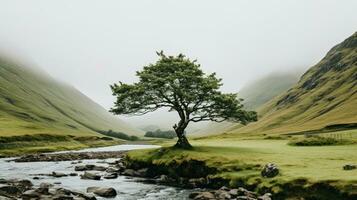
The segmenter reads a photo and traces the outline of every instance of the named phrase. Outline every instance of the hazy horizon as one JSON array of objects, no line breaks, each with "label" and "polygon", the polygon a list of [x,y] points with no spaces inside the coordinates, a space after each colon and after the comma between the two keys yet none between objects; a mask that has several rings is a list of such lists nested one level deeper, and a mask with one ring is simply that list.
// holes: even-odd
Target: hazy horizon
[{"label": "hazy horizon", "polygon": [[[163,50],[168,54],[182,53],[193,59],[197,59],[206,73],[216,72],[219,77],[223,78],[223,91],[236,92],[245,85],[259,78],[274,72],[302,71],[317,63],[332,47],[351,35],[356,31],[357,13],[357,1],[263,1],[170,1],[164,0],[144,1],[57,1],[36,1],[0,0],[0,29],[0,52],[34,64],[43,69],[53,77],[72,85],[108,110],[113,105],[114,97],[112,97],[109,85],[119,81],[131,83],[136,80],[135,72],[150,63],[155,62],[157,58],[155,51]],[[170,128],[177,117],[160,112],[141,117],[130,118],[120,117],[134,124],[157,124]]]}]

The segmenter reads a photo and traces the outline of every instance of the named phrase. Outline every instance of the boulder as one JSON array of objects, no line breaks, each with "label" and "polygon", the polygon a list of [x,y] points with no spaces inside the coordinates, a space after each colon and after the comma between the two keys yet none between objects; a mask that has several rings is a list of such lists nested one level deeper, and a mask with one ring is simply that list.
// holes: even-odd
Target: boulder
[{"label": "boulder", "polygon": [[70,173],[69,176],[78,176],[78,174],[76,173]]},{"label": "boulder", "polygon": [[261,172],[261,175],[264,177],[271,178],[277,176],[279,173],[279,169],[276,165],[272,163],[269,163],[265,165]]},{"label": "boulder", "polygon": [[122,173],[122,175],[129,176],[137,176],[137,174],[135,170],[131,169],[125,169]]},{"label": "boulder", "polygon": [[218,199],[223,200],[230,200],[232,197],[228,191],[224,190],[217,190],[215,193]]},{"label": "boulder", "polygon": [[44,195],[48,195],[49,193],[49,188],[47,187],[40,187],[36,189],[35,188],[35,192],[37,192],[39,194]]},{"label": "boulder", "polygon": [[192,179],[189,179],[188,181],[191,187],[195,188],[199,187],[203,187],[205,186],[207,182],[205,178],[196,178]]},{"label": "boulder", "polygon": [[120,170],[116,168],[110,167],[106,169],[106,172],[109,173],[116,173],[120,172]]},{"label": "boulder", "polygon": [[267,193],[263,195],[259,197],[258,196],[258,200],[273,200],[271,198],[272,194],[271,193]]},{"label": "boulder", "polygon": [[22,189],[18,188],[20,187],[14,186],[7,185],[3,186],[0,186],[0,195],[18,196],[19,195],[23,192]]},{"label": "boulder", "polygon": [[254,198],[246,196],[239,196],[235,198],[237,199],[235,200],[256,200],[256,198]]},{"label": "boulder", "polygon": [[99,171],[104,171],[108,168],[103,166],[97,166],[92,164],[88,164],[86,165],[81,165],[75,166],[75,171],[92,171],[90,170]]},{"label": "boulder", "polygon": [[112,174],[107,174],[102,178],[107,179],[114,179],[118,178],[118,174],[116,173],[110,173]]},{"label": "boulder", "polygon": [[189,194],[189,198],[192,199],[193,199],[201,193],[202,192],[193,192]]},{"label": "boulder", "polygon": [[357,165],[349,164],[347,164],[343,166],[343,170],[352,170],[357,169]]},{"label": "boulder", "polygon": [[89,187],[88,189],[87,187],[87,192],[91,192],[99,196],[104,197],[115,197],[117,194],[116,190],[113,188],[107,188],[93,187]]},{"label": "boulder", "polygon": [[100,180],[101,178],[101,176],[93,173],[85,172],[82,176],[81,174],[81,179],[85,179],[96,180]]},{"label": "boulder", "polygon": [[84,166],[88,169],[86,170],[91,170],[96,166],[94,164],[87,164]]},{"label": "boulder", "polygon": [[0,200],[13,200],[13,199],[3,196],[0,195]]},{"label": "boulder", "polygon": [[55,192],[56,195],[71,195],[72,191],[69,190],[64,188],[58,188]]},{"label": "boulder", "polygon": [[78,171],[86,171],[87,170],[86,166],[80,165],[79,166],[75,166],[75,169],[73,170]]},{"label": "boulder", "polygon": [[216,199],[214,194],[210,192],[202,192],[198,194],[194,197],[194,200],[212,200]]},{"label": "boulder", "polygon": [[75,199],[71,196],[63,195],[54,195],[56,196],[52,197],[52,200],[73,200]]},{"label": "boulder", "polygon": [[50,188],[54,186],[50,183],[49,183],[44,182],[40,184],[39,187],[44,188]]},{"label": "boulder", "polygon": [[23,200],[39,199],[40,199],[40,195],[41,196],[36,190],[27,190],[29,191],[25,191],[21,196]]},{"label": "boulder", "polygon": [[63,177],[69,176],[65,174],[60,172],[52,172],[51,176],[58,178]]},{"label": "boulder", "polygon": [[137,176],[142,177],[146,177],[148,174],[148,170],[149,172],[148,168],[141,168],[143,169],[139,169],[137,172]]},{"label": "boulder", "polygon": [[224,186],[223,186],[218,190],[229,191],[231,190],[227,187],[225,186]]},{"label": "boulder", "polygon": [[96,200],[96,197],[92,195],[81,193],[83,192],[77,191],[73,191],[72,189],[71,193],[78,198],[75,199],[90,200]]},{"label": "boulder", "polygon": [[171,178],[166,175],[163,175],[159,176],[156,180],[156,182],[161,183],[169,183],[173,181]]},{"label": "boulder", "polygon": [[230,191],[229,189],[229,194],[234,197],[238,196],[239,194],[238,193],[238,189],[231,189]]},{"label": "boulder", "polygon": [[94,166],[92,170],[97,171],[106,171],[107,167],[101,166]]}]

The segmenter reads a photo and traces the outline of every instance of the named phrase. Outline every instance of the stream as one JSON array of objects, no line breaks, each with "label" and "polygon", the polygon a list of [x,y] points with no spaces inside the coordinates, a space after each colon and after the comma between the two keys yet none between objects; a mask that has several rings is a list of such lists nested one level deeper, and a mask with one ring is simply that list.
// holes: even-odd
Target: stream
[{"label": "stream", "polygon": [[[28,179],[36,186],[43,182],[50,183],[58,187],[68,188],[67,189],[80,191],[85,193],[87,188],[95,186],[98,187],[111,187],[115,188],[118,194],[116,197],[110,199],[131,200],[182,200],[189,199],[188,196],[192,190],[188,190],[166,186],[139,182],[144,179],[123,176],[119,175],[118,179],[103,179],[99,181],[95,180],[88,180],[80,179],[80,176],[70,176],[58,178],[47,176],[38,176],[34,174],[42,174],[56,172],[62,172],[68,174],[74,171],[74,166],[77,164],[70,164],[74,161],[48,162],[32,162],[22,163],[8,162],[11,158],[6,158],[4,159],[0,159],[0,178],[9,179]],[[71,151],[74,152],[119,151],[152,148],[158,148],[158,146],[150,145],[117,145],[115,146],[86,149],[78,151]],[[84,160],[78,165],[89,164],[94,164],[98,166],[109,166],[104,162],[112,162],[118,159],[107,159],[101,160],[96,159],[92,160]],[[32,178],[36,176],[41,178],[38,181]],[[99,199],[106,199],[104,198],[96,197]]]}]

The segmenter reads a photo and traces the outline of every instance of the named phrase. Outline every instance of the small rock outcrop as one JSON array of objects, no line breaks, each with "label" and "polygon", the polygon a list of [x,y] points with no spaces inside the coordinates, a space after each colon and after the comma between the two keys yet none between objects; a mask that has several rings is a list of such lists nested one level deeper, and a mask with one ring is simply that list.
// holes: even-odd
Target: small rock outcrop
[{"label": "small rock outcrop", "polygon": [[51,176],[52,174],[52,176],[57,178],[69,176],[65,174],[60,172],[52,172]]},{"label": "small rock outcrop", "polygon": [[343,170],[352,170],[357,169],[357,165],[349,164],[347,164],[343,166]]},{"label": "small rock outcrop", "polygon": [[96,194],[97,195],[101,197],[115,197],[117,194],[116,190],[113,188],[109,188],[93,187],[89,187],[88,189],[87,187],[87,192]]},{"label": "small rock outcrop", "polygon": [[87,194],[66,189],[62,188],[53,188],[52,189],[53,185],[48,183],[41,183],[38,187],[34,187],[30,181],[26,180],[17,180],[15,179],[11,180],[7,180],[1,179],[0,182],[1,185],[0,190],[0,200],[18,199],[29,200],[45,199],[52,200],[70,200],[74,199],[79,200],[97,200],[94,196]]},{"label": "small rock outcrop", "polygon": [[189,198],[196,200],[271,200],[271,194],[269,193],[263,194],[265,195],[260,196],[256,193],[240,187],[241,188],[231,189],[226,187],[222,187],[218,190],[211,191],[195,192],[194,192],[189,195]]},{"label": "small rock outcrop", "polygon": [[279,173],[279,169],[276,165],[272,163],[269,163],[265,165],[261,172],[261,176],[264,177],[271,178],[277,176]]},{"label": "small rock outcrop", "polygon": [[93,173],[85,172],[82,176],[81,174],[81,179],[85,179],[96,180],[100,180],[101,178],[101,176]]},{"label": "small rock outcrop", "polygon": [[111,174],[107,174],[102,178],[107,179],[114,179],[118,178],[118,174],[116,173],[109,173]]}]

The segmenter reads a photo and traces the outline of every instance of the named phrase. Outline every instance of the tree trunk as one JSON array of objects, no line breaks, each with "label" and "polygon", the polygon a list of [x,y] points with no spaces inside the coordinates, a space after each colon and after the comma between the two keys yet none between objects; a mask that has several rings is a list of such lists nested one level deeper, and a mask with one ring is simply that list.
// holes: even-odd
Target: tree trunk
[{"label": "tree trunk", "polygon": [[174,147],[184,149],[191,149],[192,147],[185,135],[183,131],[182,132],[180,131],[176,131],[177,136],[178,138],[177,142]]}]

